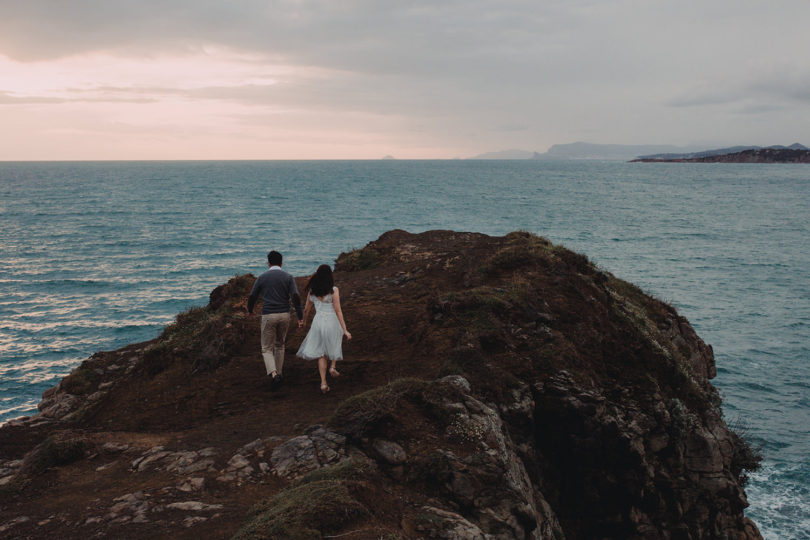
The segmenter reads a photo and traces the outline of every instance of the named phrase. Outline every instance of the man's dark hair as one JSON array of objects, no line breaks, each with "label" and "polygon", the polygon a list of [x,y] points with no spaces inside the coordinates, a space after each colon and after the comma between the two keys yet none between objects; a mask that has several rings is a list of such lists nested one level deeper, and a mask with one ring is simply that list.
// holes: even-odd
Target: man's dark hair
[{"label": "man's dark hair", "polygon": [[281,253],[274,250],[268,253],[267,257],[269,265],[276,266],[281,266],[283,258]]}]

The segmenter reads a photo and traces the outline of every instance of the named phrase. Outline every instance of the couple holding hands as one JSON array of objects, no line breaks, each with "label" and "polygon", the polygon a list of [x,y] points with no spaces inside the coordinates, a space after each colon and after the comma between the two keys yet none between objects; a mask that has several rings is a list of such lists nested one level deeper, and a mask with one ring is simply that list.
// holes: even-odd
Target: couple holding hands
[{"label": "couple holding hands", "polygon": [[293,277],[282,269],[283,257],[278,251],[270,251],[267,256],[269,269],[258,277],[250,293],[247,304],[248,317],[253,317],[252,312],[258,297],[262,297],[261,338],[261,350],[267,373],[271,378],[271,389],[275,390],[282,383],[286,336],[290,321],[290,301],[294,306],[298,319],[298,327],[303,328],[313,305],[316,312],[310,329],[295,356],[308,360],[317,360],[321,380],[320,389],[325,395],[330,389],[327,380],[327,364],[331,362],[328,372],[333,378],[341,375],[336,368],[336,362],[342,359],[342,339],[344,335],[350,341],[351,336],[346,327],[341,308],[339,290],[334,284],[333,275],[329,265],[321,265],[308,281],[304,290],[306,298],[305,306],[302,310],[300,297]]}]

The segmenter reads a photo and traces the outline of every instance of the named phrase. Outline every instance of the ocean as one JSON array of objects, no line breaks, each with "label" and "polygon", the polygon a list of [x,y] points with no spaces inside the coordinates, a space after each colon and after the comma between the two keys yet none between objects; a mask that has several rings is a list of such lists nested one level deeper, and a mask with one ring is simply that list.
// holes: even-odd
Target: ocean
[{"label": "ocean", "polygon": [[767,539],[810,539],[810,222],[810,165],[660,164],[583,161],[388,161],[70,162],[0,163],[0,422],[34,413],[41,394],[93,352],[151,339],[182,310],[205,304],[211,290],[234,275],[264,271],[267,251],[276,248],[285,255],[285,270],[301,276],[394,228],[417,232],[441,228],[500,235],[526,229],[587,255],[594,263],[675,306],[715,350],[718,374],[713,382],[723,396],[725,418],[763,451],[763,469],[753,474],[746,489],[751,505],[747,511]]}]

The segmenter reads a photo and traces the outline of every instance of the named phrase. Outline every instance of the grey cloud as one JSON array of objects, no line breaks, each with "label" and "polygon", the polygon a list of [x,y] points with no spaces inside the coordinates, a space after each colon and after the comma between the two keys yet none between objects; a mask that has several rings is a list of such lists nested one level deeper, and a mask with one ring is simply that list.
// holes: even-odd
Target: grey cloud
[{"label": "grey cloud", "polygon": [[[22,61],[37,61],[96,51],[138,56],[202,51],[205,46],[217,45],[256,56],[257,67],[274,63],[322,68],[329,77],[283,81],[277,85],[250,85],[238,87],[100,89],[86,99],[133,100],[172,95],[193,99],[227,100],[247,105],[409,117],[413,123],[456,134],[485,129],[504,139],[514,136],[514,143],[536,136],[600,139],[604,142],[634,142],[632,133],[650,135],[651,126],[668,126],[663,132],[684,138],[709,124],[726,126],[724,114],[772,106],[804,106],[809,103],[807,78],[775,77],[758,69],[787,54],[806,72],[808,62],[790,51],[806,50],[810,45],[804,25],[810,14],[807,0],[786,0],[778,6],[733,0],[648,2],[629,0],[450,0],[446,1],[298,0],[165,0],[0,1],[0,54]],[[740,73],[754,73],[744,81]]]},{"label": "grey cloud", "polygon": [[[413,81],[407,84],[399,77],[374,77],[351,73],[345,74],[338,73],[328,78],[284,82],[277,84],[251,84],[235,86],[214,86],[195,88],[153,87],[115,87],[107,86],[77,90],[71,101],[119,101],[138,102],[174,97],[179,97],[190,100],[203,100],[226,101],[252,107],[294,111],[303,109],[323,114],[332,111],[388,116],[395,116],[405,111],[414,118],[440,119],[445,117],[462,115],[467,111],[488,104],[488,108],[474,117],[478,118],[491,117],[498,130],[505,130],[501,108],[488,96],[472,91],[459,95],[440,81]],[[509,126],[510,130],[527,129],[525,123]]]},{"label": "grey cloud", "polygon": [[792,66],[772,71],[750,84],[750,92],[758,95],[767,96],[780,100],[810,104],[810,69],[806,68],[802,70]]},{"label": "grey cloud", "polygon": [[45,104],[58,104],[82,102],[95,103],[117,102],[136,103],[148,103],[157,101],[152,97],[136,97],[124,95],[114,95],[115,93],[107,93],[107,95],[91,95],[92,91],[88,90],[72,91],[69,97],[37,96],[18,96],[8,92],[4,92],[0,91],[0,105]]},{"label": "grey cloud", "polygon": [[529,129],[530,125],[523,123],[518,124],[504,124],[496,126],[495,129],[499,131],[508,132],[516,132],[525,131]]},{"label": "grey cloud", "polygon": [[698,107],[716,105],[724,105],[734,103],[741,99],[740,94],[727,92],[722,89],[718,89],[714,91],[697,91],[686,93],[674,98],[670,99],[666,104],[673,107]]},{"label": "grey cloud", "polygon": [[496,0],[385,2],[362,0],[285,0],[224,3],[218,0],[126,1],[74,0],[70,2],[6,2],[0,9],[0,53],[24,60],[45,59],[92,51],[112,51],[122,54],[148,54],[167,51],[184,52],[216,44],[265,56],[269,60],[292,64],[314,66],[377,77],[397,76],[413,80],[426,79],[445,81],[457,93],[487,93],[513,99],[512,91],[523,97],[525,87],[565,89],[565,85],[595,86],[626,86],[667,71],[657,62],[655,47],[639,47],[638,39],[648,39],[649,20],[634,20],[646,14],[631,2]]},{"label": "grey cloud", "polygon": [[435,5],[424,2],[395,3],[352,1],[246,1],[226,4],[220,1],[204,0],[143,1],[135,2],[116,0],[75,0],[71,2],[4,2],[0,8],[3,50],[18,58],[50,58],[94,50],[134,47],[164,49],[173,43],[181,47],[214,42],[277,54],[301,55],[314,50],[339,54],[367,51],[403,39],[415,49],[441,40],[450,48],[466,46],[469,32],[476,32],[482,42],[490,41],[493,35],[478,32],[484,26],[502,23],[513,25],[516,33],[531,22],[531,9],[527,14],[516,8],[502,8],[498,2],[445,2]]},{"label": "grey cloud", "polygon": [[766,114],[783,111],[789,108],[788,106],[781,104],[756,103],[744,106],[739,110],[744,114],[750,114],[755,115]]},{"label": "grey cloud", "polygon": [[61,98],[57,98],[41,96],[16,96],[10,93],[0,91],[0,105],[10,105],[33,104],[52,104],[63,103],[66,101]]},{"label": "grey cloud", "polygon": [[501,78],[506,74],[525,80],[557,64],[555,57],[562,49],[579,47],[575,34],[584,15],[559,0],[542,4],[525,1],[486,0],[438,2],[307,1],[279,0],[270,2],[248,1],[227,4],[220,1],[104,1],[76,0],[69,2],[6,2],[0,9],[0,52],[17,59],[32,61],[96,51],[142,54],[169,51],[190,51],[206,45],[216,44],[265,55],[291,63],[379,74],[414,74],[469,79]]},{"label": "grey cloud", "polygon": [[700,88],[696,88],[669,100],[666,105],[677,107],[695,107],[739,105],[741,111],[757,113],[783,109],[791,105],[810,105],[810,71],[806,67],[803,73],[801,69],[780,67],[773,67],[748,76],[741,80],[720,80],[713,85],[704,85]]}]

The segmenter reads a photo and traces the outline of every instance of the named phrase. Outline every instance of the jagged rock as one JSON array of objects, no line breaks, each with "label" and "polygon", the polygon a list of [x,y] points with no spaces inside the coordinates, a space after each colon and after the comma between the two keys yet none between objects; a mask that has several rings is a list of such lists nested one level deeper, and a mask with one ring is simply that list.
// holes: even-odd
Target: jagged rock
[{"label": "jagged rock", "polygon": [[407,460],[407,454],[401,446],[394,442],[381,439],[376,439],[373,444],[373,449],[380,458],[392,465],[399,465],[403,463]]},{"label": "jagged rock", "polygon": [[708,431],[701,429],[696,429],[687,436],[685,451],[686,468],[691,472],[695,472],[703,474],[722,473],[723,467],[723,460],[719,445],[715,437]]},{"label": "jagged rock", "polygon": [[31,518],[27,516],[21,516],[0,525],[0,532],[4,532],[13,528],[17,525],[29,522]]},{"label": "jagged rock", "polygon": [[335,463],[346,458],[346,451],[345,446],[346,440],[344,436],[326,429],[321,426],[312,426],[306,431],[306,435],[311,439],[315,447],[318,461],[321,466]]},{"label": "jagged rock", "polygon": [[202,490],[205,486],[205,478],[201,477],[196,477],[194,478],[190,478],[185,482],[177,486],[178,490],[186,492],[197,491]]},{"label": "jagged rock", "polygon": [[254,467],[253,462],[263,458],[267,450],[268,446],[277,441],[279,437],[274,436],[255,440],[239,449],[229,460],[225,469],[222,474],[217,477],[218,481],[226,483],[245,480],[251,478],[256,472],[257,466],[261,474],[266,474],[268,471],[259,464]]},{"label": "jagged rock", "polygon": [[296,478],[306,473],[329,464],[337,463],[347,458],[345,445],[346,441],[344,436],[319,426],[313,426],[307,434],[292,438],[274,449],[270,459],[273,471],[279,476],[290,479]]},{"label": "jagged rock", "polygon": [[235,482],[237,478],[236,474],[230,473],[225,473],[218,476],[217,476],[216,480],[222,483],[230,483]]},{"label": "jagged rock", "polygon": [[442,381],[445,384],[453,387],[463,392],[469,393],[471,391],[471,387],[469,381],[465,378],[459,375],[450,375],[443,378]]},{"label": "jagged rock", "polygon": [[240,469],[249,466],[250,462],[246,458],[240,454],[236,454],[229,460],[228,464],[228,468],[236,469]]},{"label": "jagged rock", "polygon": [[[615,501],[637,500],[637,504],[628,514],[628,521],[633,524],[624,534],[647,536],[659,536],[662,529],[671,527],[647,514],[643,507],[665,507],[667,503],[661,498],[668,494],[678,500],[679,516],[672,521],[686,519],[700,523],[711,522],[713,518],[703,510],[711,506],[727,508],[731,512],[746,505],[744,497],[724,460],[721,448],[729,445],[727,432],[718,435],[697,425],[699,421],[679,402],[674,402],[672,412],[668,413],[658,405],[651,410],[636,403],[628,396],[623,396],[621,404],[613,403],[599,392],[581,389],[569,375],[561,373],[535,389],[541,430],[549,434],[548,447],[560,448],[553,439],[565,433],[570,445],[551,454],[559,458],[555,463],[556,471],[578,467],[580,479],[568,477],[569,481],[594,485],[598,490],[574,494],[582,505],[595,504],[604,492],[614,493]],[[607,528],[615,508],[603,502],[604,522],[600,527]],[[675,467],[669,455],[682,456]],[[557,504],[572,505],[573,501],[560,500]],[[662,475],[661,470],[669,470],[670,474]],[[704,534],[703,527],[694,529]]]},{"label": "jagged rock", "polygon": [[156,462],[171,454],[171,452],[163,450],[163,446],[159,446],[153,448],[145,453],[145,454],[131,463],[131,468],[140,471],[144,471],[154,462]]},{"label": "jagged rock", "polygon": [[185,501],[183,502],[171,503],[166,505],[167,508],[188,511],[209,511],[222,509],[224,505],[218,504],[208,504],[198,501]]},{"label": "jagged rock", "polygon": [[183,519],[183,526],[188,528],[193,526],[201,522],[207,521],[208,519],[207,517],[199,516],[191,516]]},{"label": "jagged rock", "polygon": [[146,522],[147,518],[146,515],[150,510],[152,505],[148,500],[149,496],[142,491],[132,493],[123,495],[113,499],[116,504],[110,507],[109,511],[105,517],[106,520],[116,522],[126,522],[136,520],[136,522]]},{"label": "jagged rock", "polygon": [[0,486],[6,485],[13,481],[16,476],[20,471],[25,461],[21,459],[19,460],[12,460],[0,462]]},{"label": "jagged rock", "polygon": [[102,446],[102,450],[106,452],[114,453],[119,452],[123,452],[127,451],[130,447],[130,445],[123,443],[106,442]]},{"label": "jagged rock", "polygon": [[81,397],[62,392],[57,393],[53,393],[47,398],[43,397],[43,401],[38,405],[41,415],[50,418],[57,419],[62,418],[75,411],[78,407],[81,401]]},{"label": "jagged rock", "polygon": [[[470,388],[469,384],[459,384],[459,377],[437,380],[438,391],[429,394],[435,407],[444,409],[448,415],[446,432],[449,437],[475,444],[479,451],[465,458],[460,457],[449,451],[438,451],[434,463],[438,464],[437,476],[443,480],[445,489],[461,506],[475,509],[476,520],[483,531],[491,535],[504,535],[519,538],[544,538],[562,530],[556,518],[540,492],[534,487],[521,459],[517,455],[500,416],[495,410],[470,395],[454,395],[450,388],[461,389]],[[525,385],[513,394],[513,407],[518,409],[531,393]]]},{"label": "jagged rock", "polygon": [[217,455],[217,450],[213,448],[208,448],[197,451],[183,451],[173,452],[165,450],[163,446],[156,446],[147,451],[141,456],[133,461],[130,466],[134,470],[142,472],[154,467],[158,467],[169,472],[179,475],[185,475],[214,470],[215,461],[213,456]]},{"label": "jagged rock", "polygon": [[271,456],[271,463],[274,470],[279,476],[293,478],[320,467],[320,463],[317,460],[315,447],[313,442],[309,437],[302,435],[291,439],[274,449]]},{"label": "jagged rock", "polygon": [[215,462],[213,458],[202,458],[197,452],[185,452],[176,457],[173,461],[165,466],[165,470],[181,475],[191,474],[213,469]]},{"label": "jagged rock", "polygon": [[428,538],[432,538],[453,540],[457,539],[474,540],[487,540],[492,537],[484,534],[479,527],[469,521],[459,514],[429,506],[423,506],[413,520],[413,526],[419,535]]}]

